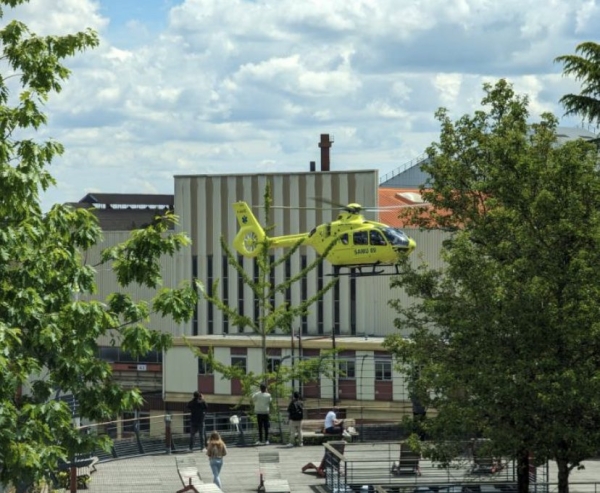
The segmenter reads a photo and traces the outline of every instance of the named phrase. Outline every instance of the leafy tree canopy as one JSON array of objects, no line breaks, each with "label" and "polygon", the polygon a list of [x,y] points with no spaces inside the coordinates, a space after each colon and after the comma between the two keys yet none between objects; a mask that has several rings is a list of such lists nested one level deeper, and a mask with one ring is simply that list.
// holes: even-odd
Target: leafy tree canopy
[{"label": "leafy tree canopy", "polygon": [[[56,469],[57,461],[107,444],[92,434],[82,434],[73,427],[71,409],[55,398],[58,393],[72,394],[79,404],[78,415],[91,420],[106,421],[123,411],[140,406],[142,398],[138,390],[125,390],[113,381],[110,365],[98,358],[97,338],[109,334],[132,355],[143,355],[152,350],[160,350],[171,344],[168,336],[147,327],[148,316],[153,312],[179,321],[191,317],[196,295],[189,285],[178,289],[160,289],[152,302],[137,302],[124,292],[115,293],[104,302],[88,301],[96,291],[94,266],[86,265],[84,252],[103,240],[95,215],[89,211],[56,204],[48,213],[41,212],[40,193],[55,184],[49,169],[54,158],[63,154],[63,147],[55,141],[38,142],[34,137],[36,130],[46,124],[43,106],[52,93],[59,92],[70,73],[63,62],[77,53],[96,46],[99,40],[94,32],[88,31],[65,36],[39,36],[30,32],[25,24],[14,20],[0,30],[4,67],[0,82],[0,276],[0,484],[14,483],[22,491]],[[156,288],[160,286],[160,256],[172,254],[189,243],[184,234],[172,234],[171,225],[177,218],[168,213],[146,229],[135,232],[125,244],[107,250],[102,257],[103,268],[114,265],[119,283],[124,286],[134,283]],[[0,17],[6,8],[23,4],[23,0],[0,0]]]},{"label": "leafy tree canopy", "polygon": [[600,124],[600,44],[589,41],[579,44],[576,48],[576,54],[558,56],[554,61],[563,64],[563,74],[567,76],[574,76],[577,81],[581,82],[582,89],[580,94],[568,94],[563,96],[560,101],[564,106],[566,110],[566,115],[577,115],[592,123]]},{"label": "leafy tree canopy", "polygon": [[[441,138],[428,149],[429,160],[422,168],[432,177],[422,189],[423,197],[432,204],[432,214],[424,218],[416,211],[414,220],[423,226],[450,230],[441,252],[444,263],[442,270],[403,262],[401,276],[392,283],[403,288],[418,301],[408,308],[392,301],[399,313],[396,325],[411,337],[406,339],[397,334],[387,338],[386,344],[412,376],[413,392],[429,407],[437,409],[437,417],[428,421],[429,431],[441,444],[450,439],[491,438],[495,454],[517,460],[520,491],[527,491],[527,468],[530,456],[535,462],[553,459],[558,462],[560,490],[568,491],[568,472],[597,450],[600,420],[600,306],[597,301],[600,294],[600,180],[595,149],[580,139],[557,147],[556,117],[544,113],[539,123],[529,124],[528,98],[518,96],[504,79],[494,85],[485,84],[481,110],[452,122],[444,108],[436,114],[441,124]],[[440,453],[445,449],[439,446],[430,451]]]}]

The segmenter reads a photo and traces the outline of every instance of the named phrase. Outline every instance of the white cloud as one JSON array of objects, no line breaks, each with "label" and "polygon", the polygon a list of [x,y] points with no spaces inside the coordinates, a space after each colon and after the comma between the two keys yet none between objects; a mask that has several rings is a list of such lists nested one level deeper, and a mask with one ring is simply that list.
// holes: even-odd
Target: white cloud
[{"label": "white cloud", "polygon": [[187,0],[171,8],[160,29],[143,19],[127,19],[121,27],[121,37],[114,36],[117,21],[102,0],[33,0],[5,18],[17,17],[42,34],[71,32],[91,27],[99,32],[102,45],[68,62],[73,72],[62,93],[51,97],[47,107],[51,123],[40,133],[63,142],[68,152],[52,166],[60,185],[46,197],[47,201],[77,200],[91,187],[103,192],[172,191],[172,174],[239,172],[272,169],[308,170],[308,161],[319,159],[318,137],[321,132],[337,136],[332,152],[332,169],[375,167],[384,174],[420,154],[440,132],[433,113],[443,105],[456,117],[479,108],[482,82],[507,77],[519,92],[529,95],[533,117],[546,110],[562,115],[558,100],[562,94],[578,90],[578,83],[560,76],[561,67],[553,63],[555,56],[573,52],[577,43],[594,37],[600,18],[599,6],[592,0],[507,0],[501,3],[489,0],[324,0]]}]

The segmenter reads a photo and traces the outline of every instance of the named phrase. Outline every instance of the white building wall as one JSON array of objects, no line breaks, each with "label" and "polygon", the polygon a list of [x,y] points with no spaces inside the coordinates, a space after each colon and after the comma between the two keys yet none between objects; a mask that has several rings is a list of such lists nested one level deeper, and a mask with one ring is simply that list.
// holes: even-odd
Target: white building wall
[{"label": "white building wall", "polygon": [[[221,374],[215,371],[214,376],[214,393],[217,395],[231,395],[231,381],[223,378]],[[219,361],[229,365],[231,364],[230,348],[224,347],[215,347],[213,350],[214,357]]]},{"label": "white building wall", "polygon": [[247,350],[247,372],[253,372],[256,374],[262,374],[262,352],[261,348],[256,347],[252,347]]},{"label": "white building wall", "polygon": [[198,365],[197,359],[192,351],[187,347],[172,347],[165,353],[163,362],[164,392],[180,393],[189,393],[191,389],[197,389]]},{"label": "white building wall", "polygon": [[393,401],[404,401],[409,399],[408,387],[407,386],[407,381],[404,375],[397,370],[394,365],[392,370],[393,386]]}]

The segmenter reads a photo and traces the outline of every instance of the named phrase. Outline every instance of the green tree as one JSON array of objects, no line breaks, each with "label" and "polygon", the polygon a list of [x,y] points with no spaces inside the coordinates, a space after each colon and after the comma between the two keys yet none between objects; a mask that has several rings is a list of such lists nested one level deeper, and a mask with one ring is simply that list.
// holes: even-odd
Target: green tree
[{"label": "green tree", "polygon": [[[595,149],[581,140],[556,146],[556,117],[545,113],[538,124],[528,124],[528,98],[517,96],[505,80],[493,85],[485,84],[481,110],[452,122],[444,108],[436,114],[441,123],[441,139],[427,150],[430,159],[422,168],[432,177],[422,189],[423,197],[432,204],[432,215],[415,219],[421,226],[450,230],[441,252],[445,267],[437,269],[403,263],[400,276],[391,285],[403,287],[418,301],[408,308],[393,302],[399,313],[397,327],[412,334],[407,340],[396,334],[387,338],[386,344],[415,382],[412,390],[439,414],[427,421],[428,431],[440,444],[482,436],[491,440],[489,453],[516,460],[520,492],[528,491],[528,464],[556,460],[560,493],[568,493],[570,471],[596,452],[600,433],[600,344],[598,296],[600,292],[600,180]],[[441,446],[430,453],[446,452]]]},{"label": "green tree", "polygon": [[579,44],[576,48],[576,54],[559,56],[554,61],[563,64],[563,74],[567,76],[574,76],[576,80],[580,81],[582,85],[582,89],[580,94],[568,94],[563,96],[560,100],[566,110],[566,115],[579,115],[585,120],[596,124],[600,124],[600,44],[589,41]]},{"label": "green tree", "polygon": [[[237,368],[226,365],[196,351],[197,355],[204,358],[220,373],[227,379],[237,378],[241,380],[245,396],[248,397],[253,389],[261,382],[271,382],[281,385],[292,380],[308,381],[314,379],[318,371],[326,372],[331,370],[331,360],[325,356],[324,360],[314,359],[307,361],[296,360],[292,368],[283,367],[277,372],[270,372],[268,367],[267,338],[279,328],[290,335],[295,320],[309,313],[309,308],[336,284],[337,278],[331,280],[311,298],[302,301],[297,307],[287,302],[278,303],[277,298],[284,295],[287,291],[321,263],[335,243],[331,244],[322,257],[318,257],[297,273],[278,284],[273,283],[275,269],[285,264],[290,257],[295,254],[302,243],[302,240],[277,258],[272,254],[270,238],[266,234],[263,239],[257,242],[258,254],[255,259],[258,274],[255,278],[247,272],[229,247],[225,238],[221,237],[221,245],[230,265],[234,268],[242,279],[244,284],[250,287],[259,308],[259,314],[257,320],[246,314],[241,314],[238,309],[225,303],[219,295],[219,281],[215,281],[210,291],[198,281],[204,298],[223,312],[232,325],[242,330],[249,328],[261,338],[262,360],[262,374],[240,372]],[[264,207],[266,224],[269,225],[272,202],[269,183],[264,192]],[[267,232],[274,228],[270,225],[263,229]],[[275,395],[282,395],[278,390]]]},{"label": "green tree", "polygon": [[[48,213],[42,213],[39,195],[55,183],[48,169],[54,158],[63,153],[63,147],[55,141],[35,141],[35,131],[47,123],[42,107],[52,93],[59,92],[70,71],[62,63],[67,58],[98,44],[98,37],[91,31],[64,36],[39,36],[29,31],[26,25],[14,20],[0,30],[5,70],[0,81],[0,285],[0,484],[14,484],[20,492],[56,471],[58,461],[109,444],[94,435],[82,434],[73,427],[71,411],[65,403],[55,399],[57,393],[72,394],[79,404],[78,413],[84,419],[103,421],[141,404],[142,398],[137,390],[126,390],[113,382],[110,365],[98,358],[97,337],[109,334],[126,350],[135,355],[143,355],[153,348],[159,350],[169,345],[171,338],[145,326],[151,311],[179,320],[191,318],[197,296],[189,285],[174,290],[160,289],[152,302],[136,302],[125,293],[113,293],[105,302],[83,301],[96,292],[94,266],[85,265],[84,252],[102,240],[101,231],[93,213],[56,204]],[[102,262],[107,267],[112,264],[122,287],[134,283],[156,288],[160,286],[159,256],[172,254],[189,243],[185,235],[168,233],[175,217],[170,214],[156,220],[152,226],[134,233],[126,243],[103,252]],[[6,6],[14,7],[25,2],[17,0],[0,0],[0,17]]]}]

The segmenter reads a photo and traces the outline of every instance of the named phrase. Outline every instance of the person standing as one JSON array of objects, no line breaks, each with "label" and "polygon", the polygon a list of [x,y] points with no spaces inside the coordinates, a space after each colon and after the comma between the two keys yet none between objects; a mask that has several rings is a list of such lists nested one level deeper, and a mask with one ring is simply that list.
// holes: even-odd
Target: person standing
[{"label": "person standing", "polygon": [[218,432],[214,431],[211,434],[207,447],[206,453],[209,459],[209,462],[213,476],[213,482],[220,488],[222,487],[220,478],[220,474],[223,464],[223,457],[227,455],[226,445],[221,438]]},{"label": "person standing", "polygon": [[292,400],[287,408],[288,412],[290,431],[290,437],[288,447],[294,447],[296,436],[298,436],[299,446],[303,447],[302,424],[304,410],[303,407],[303,403],[298,392],[294,391]]},{"label": "person standing", "polygon": [[208,410],[208,406],[201,393],[195,391],[193,395],[193,399],[188,403],[187,408],[191,411],[190,426],[190,435],[189,450],[192,452],[196,433],[199,433],[202,440],[202,450],[205,449],[207,442],[206,438],[205,417]]},{"label": "person standing", "polygon": [[[254,404],[254,410],[257,417],[257,423],[259,435],[259,440],[255,445],[269,445],[269,429],[270,423],[269,419],[271,400],[272,402],[271,394],[267,392],[267,388],[265,384],[260,384],[260,390],[256,392],[251,396]],[[263,433],[265,440],[263,443]]]}]

